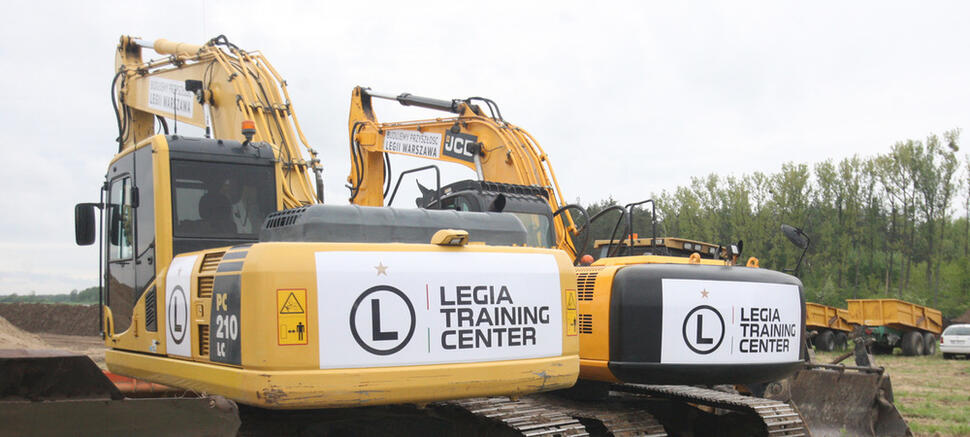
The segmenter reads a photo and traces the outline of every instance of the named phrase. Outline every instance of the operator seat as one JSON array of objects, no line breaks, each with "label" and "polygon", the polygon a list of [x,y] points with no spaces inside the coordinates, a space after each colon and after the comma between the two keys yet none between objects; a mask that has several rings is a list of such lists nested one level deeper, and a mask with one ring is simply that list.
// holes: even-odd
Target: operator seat
[{"label": "operator seat", "polygon": [[199,215],[205,225],[206,231],[216,235],[236,234],[236,227],[232,217],[232,207],[227,197],[218,191],[213,192],[209,191],[200,198],[198,207]]}]

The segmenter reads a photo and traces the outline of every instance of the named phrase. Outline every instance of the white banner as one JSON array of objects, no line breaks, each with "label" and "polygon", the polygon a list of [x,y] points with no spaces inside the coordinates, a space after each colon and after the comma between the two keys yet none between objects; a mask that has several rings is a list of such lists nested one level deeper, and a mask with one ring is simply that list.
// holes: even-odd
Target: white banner
[{"label": "white banner", "polygon": [[155,77],[150,77],[148,91],[148,106],[153,109],[170,112],[181,118],[192,118],[194,109],[195,95],[185,89],[185,82],[181,81]]},{"label": "white banner", "polygon": [[167,354],[188,357],[192,357],[192,336],[190,330],[190,319],[189,315],[191,298],[191,281],[193,270],[197,255],[175,257],[169,265],[165,283],[165,310],[166,344]]},{"label": "white banner", "polygon": [[438,133],[425,133],[409,130],[386,130],[384,138],[383,147],[385,151],[394,152],[428,158],[439,158],[442,145],[442,135]]},{"label": "white banner", "polygon": [[672,364],[696,364],[771,363],[798,361],[801,338],[801,303],[797,286],[788,284],[700,280],[663,279],[663,324],[661,362]]},{"label": "white banner", "polygon": [[534,254],[428,252],[318,252],[316,256],[320,355],[320,368],[352,368],[507,360],[559,356],[562,352],[562,319],[559,269],[553,255]]}]

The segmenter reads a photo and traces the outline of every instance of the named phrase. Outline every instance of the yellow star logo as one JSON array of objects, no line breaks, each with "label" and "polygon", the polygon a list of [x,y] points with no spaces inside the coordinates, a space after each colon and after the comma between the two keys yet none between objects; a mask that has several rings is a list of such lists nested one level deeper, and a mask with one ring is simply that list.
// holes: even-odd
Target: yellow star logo
[{"label": "yellow star logo", "polygon": [[708,291],[705,289],[701,291],[702,298],[708,298],[709,294],[709,291]]},{"label": "yellow star logo", "polygon": [[388,266],[384,266],[381,261],[380,263],[379,261],[379,265],[374,267],[377,271],[377,275],[383,275],[387,276],[387,272]]}]

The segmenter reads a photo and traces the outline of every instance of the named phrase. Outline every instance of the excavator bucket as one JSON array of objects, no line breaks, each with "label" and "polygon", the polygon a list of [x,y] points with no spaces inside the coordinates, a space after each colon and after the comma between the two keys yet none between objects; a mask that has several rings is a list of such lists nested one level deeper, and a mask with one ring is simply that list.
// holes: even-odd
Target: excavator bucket
[{"label": "excavator bucket", "polygon": [[[797,407],[813,437],[871,436],[886,437],[913,437],[910,429],[893,403],[893,392],[889,375],[885,374],[883,368],[872,366],[872,357],[860,341],[854,351],[848,352],[830,364],[806,363],[805,367],[781,382],[769,384],[764,397],[784,401],[790,401]],[[854,354],[858,366],[846,366],[835,364]]]},{"label": "excavator bucket", "polygon": [[29,435],[173,435],[200,436],[234,436],[241,424],[236,404],[223,398],[183,394],[179,397],[152,397],[135,399],[126,397],[87,356],[56,350],[35,350],[9,349],[0,351],[0,430],[0,436]]}]

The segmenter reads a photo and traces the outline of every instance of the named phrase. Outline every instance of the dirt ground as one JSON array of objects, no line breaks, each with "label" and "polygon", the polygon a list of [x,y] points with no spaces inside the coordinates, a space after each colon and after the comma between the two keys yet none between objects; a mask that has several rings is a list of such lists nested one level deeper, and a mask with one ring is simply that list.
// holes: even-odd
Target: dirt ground
[{"label": "dirt ground", "polygon": [[0,349],[61,349],[88,355],[100,367],[105,368],[104,353],[105,348],[103,342],[99,336],[84,336],[43,333],[33,333],[27,332],[15,326],[0,315]]},{"label": "dirt ground", "polygon": [[51,347],[38,336],[24,331],[18,328],[9,322],[0,315],[0,348],[11,349],[41,349]]},{"label": "dirt ground", "polygon": [[95,336],[99,333],[98,323],[99,317],[98,307],[94,305],[76,305],[29,303],[9,303],[0,305],[0,316],[12,324],[25,331],[35,333],[48,333],[68,335]]},{"label": "dirt ground", "polygon": [[105,346],[103,340],[98,336],[80,336],[42,333],[37,335],[52,348],[72,351],[87,355],[101,368],[106,368],[105,363]]}]

